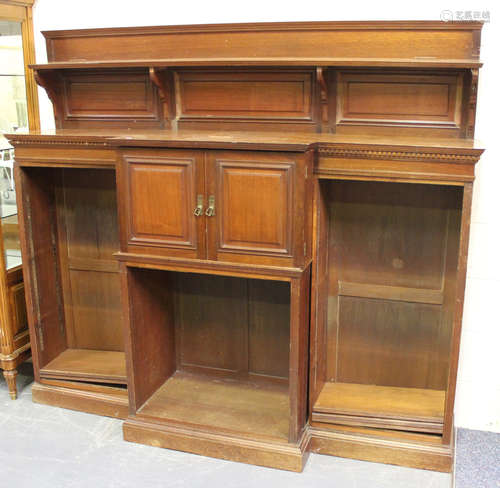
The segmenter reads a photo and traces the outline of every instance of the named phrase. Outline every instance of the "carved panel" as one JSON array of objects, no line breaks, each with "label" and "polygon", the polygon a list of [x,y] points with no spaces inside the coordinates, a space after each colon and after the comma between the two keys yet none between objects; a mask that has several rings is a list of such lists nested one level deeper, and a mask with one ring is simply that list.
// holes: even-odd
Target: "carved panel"
[{"label": "carved panel", "polygon": [[181,158],[163,158],[128,159],[128,191],[129,197],[128,210],[129,242],[173,247],[195,249],[197,241],[195,219],[192,213],[196,205],[196,171],[194,158],[187,157]]},{"label": "carved panel", "polygon": [[313,71],[234,71],[214,70],[210,71],[186,70],[176,72],[177,98],[177,117],[179,121],[204,121],[208,123],[227,121],[301,123],[313,123]]},{"label": "carved panel", "polygon": [[337,75],[337,108],[336,121],[337,125],[384,126],[425,127],[458,129],[461,123],[461,106],[463,82],[463,75],[459,73],[448,73],[444,74],[419,72],[415,73],[390,72],[341,71]]},{"label": "carved panel", "polygon": [[9,289],[10,295],[10,300],[12,308],[13,318],[13,329],[12,333],[15,335],[26,329],[28,325],[27,320],[26,306],[25,295],[24,283],[22,282],[16,284]]},{"label": "carved panel", "polygon": [[91,71],[81,72],[72,71],[64,77],[63,84],[63,118],[65,127],[84,127],[91,126],[93,121],[100,124],[108,122],[114,125],[139,125],[151,127],[160,127],[160,114],[157,90],[153,87],[148,74],[144,71],[131,70],[113,71],[95,72]]},{"label": "carved panel", "polygon": [[216,201],[220,202],[217,216],[218,230],[218,247],[220,251],[235,252],[245,252],[287,255],[291,254],[293,187],[293,163],[288,162],[269,164],[264,158],[260,162],[256,156],[254,161],[245,161],[217,158],[215,165],[216,179]]}]

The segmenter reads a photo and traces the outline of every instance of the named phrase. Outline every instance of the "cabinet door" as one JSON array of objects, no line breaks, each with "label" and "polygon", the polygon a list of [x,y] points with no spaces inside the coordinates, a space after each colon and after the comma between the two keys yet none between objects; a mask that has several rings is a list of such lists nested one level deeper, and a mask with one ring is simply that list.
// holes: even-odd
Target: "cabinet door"
[{"label": "cabinet door", "polygon": [[124,189],[122,200],[125,209],[126,247],[129,252],[139,252],[153,254],[162,254],[190,258],[205,258],[205,217],[203,212],[204,194],[203,153],[196,151],[168,150],[137,150],[127,152],[123,158],[122,177]]},{"label": "cabinet door", "polygon": [[[215,260],[244,262],[273,265],[291,265],[293,261],[295,220],[294,215],[295,181],[300,155],[285,153],[250,152],[230,151],[215,151],[208,153],[206,174],[207,180],[208,215],[207,219],[208,233],[208,257]],[[210,215],[210,203],[213,203],[213,215]]]}]

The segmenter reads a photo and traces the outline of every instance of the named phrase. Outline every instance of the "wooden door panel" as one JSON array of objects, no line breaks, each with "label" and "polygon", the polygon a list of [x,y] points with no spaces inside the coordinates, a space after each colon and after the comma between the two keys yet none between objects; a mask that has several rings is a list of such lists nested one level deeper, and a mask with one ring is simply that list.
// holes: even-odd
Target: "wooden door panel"
[{"label": "wooden door panel", "polygon": [[258,255],[273,258],[290,258],[293,254],[294,193],[295,161],[287,154],[214,152],[208,155],[209,164],[207,168],[208,194],[215,196],[215,215],[206,219],[209,227],[210,242],[209,259],[228,260],[237,259],[235,255]]},{"label": "wooden door panel", "polygon": [[125,173],[127,182],[125,197],[127,201],[126,209],[127,245],[144,251],[144,247],[151,249],[160,248],[162,254],[180,255],[186,257],[201,257],[204,253],[204,217],[194,215],[198,195],[203,195],[203,172],[200,168],[203,164],[203,158],[193,151],[168,151],[146,152],[142,154],[138,151],[132,155],[125,155],[126,166]]}]

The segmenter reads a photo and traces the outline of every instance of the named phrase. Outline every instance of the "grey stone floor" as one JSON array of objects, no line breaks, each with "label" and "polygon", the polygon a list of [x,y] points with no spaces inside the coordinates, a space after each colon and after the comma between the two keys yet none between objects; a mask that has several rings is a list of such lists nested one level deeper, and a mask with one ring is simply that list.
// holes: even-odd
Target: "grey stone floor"
[{"label": "grey stone floor", "polygon": [[464,429],[459,429],[457,437],[455,478],[455,488],[500,488],[500,433],[495,433]]},{"label": "grey stone floor", "polygon": [[446,474],[312,454],[303,473],[299,474],[235,463],[157,448],[128,443],[122,440],[121,421],[32,403],[30,385],[33,380],[29,362],[21,366],[18,381],[20,392],[18,401],[10,401],[4,380],[0,378],[0,487],[75,488],[113,488],[132,487],[141,488],[178,487],[195,488],[202,487],[237,488],[264,487],[309,488],[451,488],[451,476]]}]

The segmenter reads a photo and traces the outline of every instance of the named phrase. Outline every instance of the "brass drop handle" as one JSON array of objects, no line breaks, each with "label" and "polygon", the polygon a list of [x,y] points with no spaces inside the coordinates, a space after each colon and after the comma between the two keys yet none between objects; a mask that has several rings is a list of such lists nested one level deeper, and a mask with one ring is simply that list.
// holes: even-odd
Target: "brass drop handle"
[{"label": "brass drop handle", "polygon": [[203,196],[204,195],[201,194],[197,195],[197,205],[194,211],[194,215],[197,217],[202,215],[203,213]]},{"label": "brass drop handle", "polygon": [[208,199],[208,207],[205,212],[205,215],[208,217],[214,216],[215,214],[215,199],[214,195],[210,195]]}]

